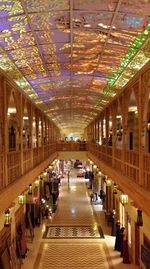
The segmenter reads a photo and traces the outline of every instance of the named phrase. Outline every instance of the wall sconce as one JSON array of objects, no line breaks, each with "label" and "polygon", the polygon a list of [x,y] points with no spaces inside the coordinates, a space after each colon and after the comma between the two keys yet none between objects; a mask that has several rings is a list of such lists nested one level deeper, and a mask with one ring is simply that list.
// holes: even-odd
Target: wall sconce
[{"label": "wall sconce", "polygon": [[46,201],[43,197],[41,200],[42,205],[43,204],[47,203],[46,202]]},{"label": "wall sconce", "polygon": [[97,169],[97,165],[93,165],[93,169]]},{"label": "wall sconce", "polygon": [[93,165],[93,161],[90,160],[90,164]]},{"label": "wall sconce", "polygon": [[10,211],[8,208],[5,212],[4,226],[7,227],[9,227],[11,224],[12,219],[10,215]]},{"label": "wall sconce", "polygon": [[147,125],[147,131],[150,131],[150,120],[149,118]]},{"label": "wall sconce", "polygon": [[136,222],[137,226],[143,226],[143,221],[142,214],[142,210],[138,209],[137,212],[137,224]]},{"label": "wall sconce", "polygon": [[103,174],[102,176],[102,180],[106,183],[106,181],[107,177]]},{"label": "wall sconce", "polygon": [[128,203],[128,195],[124,194],[121,194],[120,197],[120,202],[124,205]]},{"label": "wall sconce", "polygon": [[110,135],[112,135],[112,129],[110,129],[109,132]]},{"label": "wall sconce", "polygon": [[53,167],[55,164],[55,159],[52,163]]},{"label": "wall sconce", "polygon": [[25,203],[26,198],[24,193],[23,193],[19,195],[18,198],[18,204],[20,205],[24,205]]},{"label": "wall sconce", "polygon": [[120,133],[123,134],[123,129],[122,124],[120,128]]},{"label": "wall sconce", "polygon": [[22,132],[23,136],[25,136],[25,129],[23,127]]},{"label": "wall sconce", "polygon": [[35,187],[39,187],[39,179],[36,179],[34,183],[35,183]]},{"label": "wall sconce", "polygon": [[121,129],[117,129],[117,135],[118,139],[122,139],[123,130],[122,126]]},{"label": "wall sconce", "polygon": [[117,186],[118,185],[114,184],[113,189],[113,194],[117,194]]},{"label": "wall sconce", "polygon": [[109,186],[107,187],[111,186],[111,182],[112,183],[110,179],[106,179],[106,186]]},{"label": "wall sconce", "polygon": [[32,195],[32,184],[29,184],[28,194],[31,195]]},{"label": "wall sconce", "polygon": [[47,172],[43,172],[43,176],[46,177],[47,176]]}]

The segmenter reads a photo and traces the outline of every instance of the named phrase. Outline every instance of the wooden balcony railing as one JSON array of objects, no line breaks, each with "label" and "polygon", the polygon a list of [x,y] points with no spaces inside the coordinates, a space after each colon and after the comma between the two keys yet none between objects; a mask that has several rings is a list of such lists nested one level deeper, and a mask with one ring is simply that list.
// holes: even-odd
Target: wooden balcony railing
[{"label": "wooden balcony railing", "polygon": [[[145,189],[150,191],[150,154],[148,153],[143,153],[142,156],[143,160],[142,161],[142,166],[140,166],[139,159],[139,152],[134,150],[126,150],[124,151],[120,149],[114,148],[113,155],[112,154],[112,147],[104,146],[92,143],[88,143],[87,145],[87,149],[100,160],[106,163],[119,171],[124,175],[128,177],[135,182],[145,188]],[[142,175],[142,179],[140,178]]]},{"label": "wooden balcony railing", "polygon": [[52,153],[56,152],[56,143],[52,143],[54,144],[49,144],[44,146],[44,159],[48,158]]},{"label": "wooden balcony railing", "polygon": [[26,173],[32,168],[32,158],[31,160],[32,156],[31,153],[31,149],[27,149],[23,151],[23,172]]},{"label": "wooden balcony railing", "polygon": [[7,157],[7,163],[8,167],[7,165],[8,171],[7,169],[8,177],[8,184],[9,184],[21,176],[21,152],[19,151],[12,152],[14,151],[10,152],[8,152]]},{"label": "wooden balcony railing", "polygon": [[67,142],[58,142],[56,146],[56,150],[59,151],[84,151],[88,150],[86,148],[86,143],[82,142],[79,142],[69,141]]},{"label": "wooden balcony railing", "polygon": [[[49,144],[38,148],[29,149],[23,150],[23,154],[21,151],[12,151],[7,153],[7,173],[8,177],[6,181],[4,160],[5,160],[3,152],[1,153],[0,158],[0,190],[2,189],[22,175],[26,173],[44,160],[45,160],[57,151],[90,151],[94,155],[100,160],[111,166],[119,171],[124,175],[128,177],[138,184],[142,185],[146,189],[150,191],[150,154],[145,152],[142,156],[142,166],[141,163],[141,158],[139,162],[139,151],[129,150],[113,149],[109,146],[100,145],[92,143],[81,143],[75,142],[69,141],[71,142],[62,142]],[[22,164],[20,163],[22,159]],[[141,177],[142,175],[142,181],[140,177]]]},{"label": "wooden balcony railing", "polygon": [[7,153],[7,156],[5,156],[3,151],[1,152],[0,157],[0,190],[4,189],[5,187],[17,179],[21,176],[25,174],[46,159],[56,152],[56,143],[52,143],[52,144],[45,145],[41,147],[35,148],[33,148],[23,149],[22,153],[21,150],[12,150]]},{"label": "wooden balcony railing", "polygon": [[143,175],[144,181],[143,179],[144,183],[143,181],[144,185],[144,187],[148,189],[149,191],[150,189],[150,156],[149,156],[150,154],[148,153],[144,153],[143,164]]},{"label": "wooden balcony railing", "polygon": [[4,157],[2,153],[0,156],[0,190],[5,186],[4,177]]},{"label": "wooden balcony railing", "polygon": [[125,175],[133,179],[134,179],[135,182],[139,184],[140,181],[139,176],[139,153],[138,151],[130,150],[125,150]]},{"label": "wooden balcony railing", "polygon": [[33,148],[33,167],[35,167],[38,163],[38,148]]}]

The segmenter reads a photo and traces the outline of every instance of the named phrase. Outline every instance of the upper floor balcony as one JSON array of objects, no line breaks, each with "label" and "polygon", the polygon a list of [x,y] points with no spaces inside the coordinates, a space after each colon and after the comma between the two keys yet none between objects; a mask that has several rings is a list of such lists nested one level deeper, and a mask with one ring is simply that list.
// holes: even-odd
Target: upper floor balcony
[{"label": "upper floor balcony", "polygon": [[60,141],[58,142],[57,142],[56,146],[56,150],[59,151],[86,151],[87,149],[87,143],[84,141]]},{"label": "upper floor balcony", "polygon": [[[66,141],[68,142],[60,141],[47,144],[40,147],[16,150],[5,153],[4,151],[1,151],[0,158],[0,190],[4,189],[7,186],[34,168],[48,158],[53,154],[58,153],[58,158],[63,159],[62,156],[73,156],[74,159],[78,159],[78,157],[82,159],[82,155],[84,154],[86,158],[86,152],[92,153],[98,160],[104,163],[109,167],[114,168],[116,172],[118,171],[123,175],[127,177],[140,186],[144,189],[150,191],[150,154],[144,151],[141,153],[135,150],[128,150],[118,149],[114,147],[103,145],[95,144],[97,143],[82,142]],[[70,154],[72,155],[65,155]]]},{"label": "upper floor balcony", "polygon": [[139,185],[143,188],[149,191],[150,191],[150,153],[144,152],[145,151],[140,152],[135,150],[123,149],[119,149],[114,147],[101,145],[94,143],[88,143],[87,148],[88,151],[90,152],[101,161],[105,163],[109,166],[113,168],[117,171],[121,172],[121,174],[127,177]]}]

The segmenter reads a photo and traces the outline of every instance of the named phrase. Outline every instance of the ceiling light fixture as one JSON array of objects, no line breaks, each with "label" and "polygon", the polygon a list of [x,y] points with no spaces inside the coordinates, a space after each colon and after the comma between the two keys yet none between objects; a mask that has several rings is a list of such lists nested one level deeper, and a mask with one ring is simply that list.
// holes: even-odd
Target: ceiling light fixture
[{"label": "ceiling light fixture", "polygon": [[87,28],[91,27],[91,24],[84,24],[84,27],[88,27]]},{"label": "ceiling light fixture", "polygon": [[[110,27],[109,25],[106,25],[102,23],[98,23],[97,25],[105,29],[109,29]],[[111,28],[114,29],[116,29],[116,26],[114,24]]]},{"label": "ceiling light fixture", "polygon": [[12,114],[10,113],[16,113],[17,112],[15,106],[14,108],[12,107],[13,108],[9,107],[8,109],[8,113]]}]

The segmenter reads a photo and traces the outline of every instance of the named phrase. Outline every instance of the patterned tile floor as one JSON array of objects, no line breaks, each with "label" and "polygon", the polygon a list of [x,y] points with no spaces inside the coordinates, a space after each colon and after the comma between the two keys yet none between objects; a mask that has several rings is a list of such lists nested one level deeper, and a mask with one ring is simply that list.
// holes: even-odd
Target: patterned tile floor
[{"label": "patterned tile floor", "polygon": [[[108,263],[105,257],[105,252],[104,248],[102,244],[81,243],[79,244],[72,242],[67,244],[63,243],[56,244],[58,243],[53,243],[46,246],[45,247],[43,258],[41,263],[40,264],[40,268],[43,269],[55,268],[56,269],[81,269],[79,268],[86,269],[88,268],[93,269],[107,269],[112,267],[108,267]],[[33,269],[36,269],[36,265],[35,263],[35,268]]]},{"label": "patterned tile floor", "polygon": [[46,230],[43,235],[44,240],[45,239],[56,238],[77,238],[75,239],[84,238],[104,238],[103,233],[101,229],[101,227],[97,226],[93,227],[93,226],[56,226],[46,226]]},{"label": "patterned tile floor", "polygon": [[[83,178],[77,178],[75,173],[71,173],[70,184],[68,186],[66,177],[62,181],[58,207],[51,219],[44,221],[43,225],[35,230],[35,237],[32,244],[28,245],[29,249],[28,256],[25,260],[21,269],[52,269],[50,268],[57,269],[100,269],[112,268],[121,269],[136,269],[136,267],[132,265],[126,265],[122,263],[122,259],[119,252],[114,251],[114,237],[110,237],[110,228],[106,224],[102,210],[102,206],[100,204],[96,205],[91,205],[87,192],[86,186]],[[92,238],[89,236],[90,232],[85,231],[85,227],[94,229],[100,224],[105,235],[105,239],[101,239],[94,235]],[[72,228],[77,236],[70,236],[70,230],[73,234]],[[87,238],[82,235],[86,233]],[[65,235],[69,233],[69,237]],[[96,230],[96,235],[99,233]],[[42,238],[44,233],[44,238]]]}]

